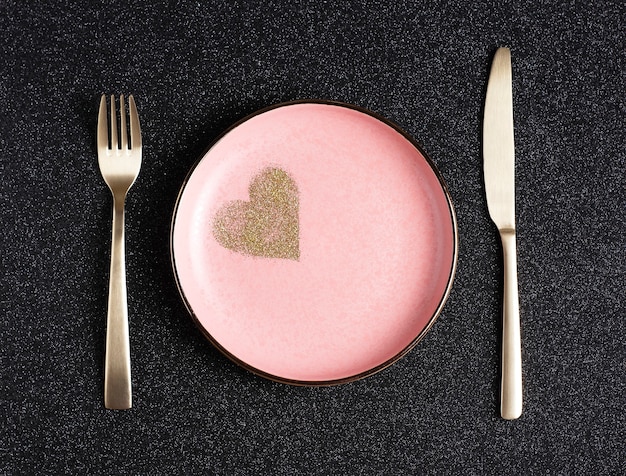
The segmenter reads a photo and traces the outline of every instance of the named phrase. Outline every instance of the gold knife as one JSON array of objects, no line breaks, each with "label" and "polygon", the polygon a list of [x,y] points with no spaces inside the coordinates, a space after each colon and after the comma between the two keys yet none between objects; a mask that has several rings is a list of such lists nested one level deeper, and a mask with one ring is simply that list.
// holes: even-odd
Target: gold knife
[{"label": "gold knife", "polygon": [[522,367],[516,248],[515,201],[515,168],[511,62],[510,49],[500,47],[496,52],[492,63],[485,101],[483,129],[483,150],[485,187],[489,213],[499,232],[502,244],[504,263],[503,318],[501,403],[501,417],[508,420],[519,418],[522,412]]}]

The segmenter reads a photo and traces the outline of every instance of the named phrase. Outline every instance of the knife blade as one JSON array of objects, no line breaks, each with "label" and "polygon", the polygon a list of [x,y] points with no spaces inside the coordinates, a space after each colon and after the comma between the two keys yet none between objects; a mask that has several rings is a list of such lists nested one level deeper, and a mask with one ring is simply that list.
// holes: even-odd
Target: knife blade
[{"label": "knife blade", "polygon": [[502,245],[504,266],[503,301],[503,327],[502,346],[501,417],[508,420],[518,418],[522,412],[522,375],[521,346],[517,268],[515,210],[515,167],[511,56],[509,48],[499,48],[494,55],[488,83],[484,110],[483,133],[483,152],[485,189],[489,214],[498,229]]}]

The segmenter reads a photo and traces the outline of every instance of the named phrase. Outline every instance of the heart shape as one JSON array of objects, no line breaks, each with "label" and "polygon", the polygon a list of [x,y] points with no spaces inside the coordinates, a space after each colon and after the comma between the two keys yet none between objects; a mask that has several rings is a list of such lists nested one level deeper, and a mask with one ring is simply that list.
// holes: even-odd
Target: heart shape
[{"label": "heart shape", "polygon": [[226,203],[217,212],[213,221],[213,235],[222,246],[236,252],[259,257],[299,260],[299,202],[297,185],[287,172],[277,167],[267,167],[254,177],[249,186],[249,201],[237,200]]}]

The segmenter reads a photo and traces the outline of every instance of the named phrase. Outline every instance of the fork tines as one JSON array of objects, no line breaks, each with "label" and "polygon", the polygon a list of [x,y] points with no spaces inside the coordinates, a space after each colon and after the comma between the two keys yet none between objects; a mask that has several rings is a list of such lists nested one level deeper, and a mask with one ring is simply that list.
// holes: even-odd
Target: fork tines
[{"label": "fork tines", "polygon": [[[114,95],[110,95],[110,111],[107,115],[107,102],[106,95],[103,94],[101,98],[98,120],[98,148],[107,149],[129,149],[141,147],[141,138],[138,115],[133,96],[129,94],[128,99],[129,119],[130,131],[127,126],[127,119],[125,99],[123,93],[119,98],[119,120],[120,126],[118,130],[118,114],[116,108],[116,100]],[[110,121],[110,127],[107,126]]]}]

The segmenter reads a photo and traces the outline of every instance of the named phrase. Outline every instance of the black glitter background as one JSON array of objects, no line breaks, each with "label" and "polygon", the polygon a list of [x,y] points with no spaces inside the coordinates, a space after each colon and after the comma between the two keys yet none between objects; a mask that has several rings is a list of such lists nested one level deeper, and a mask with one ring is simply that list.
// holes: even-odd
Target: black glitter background
[{"label": "black glitter background", "polygon": [[[626,126],[626,6],[621,1],[474,1],[394,2],[160,1],[88,2],[0,1],[0,142],[2,253],[0,288],[0,474],[352,474],[622,474],[626,465],[626,300],[623,293],[626,270]],[[339,100],[366,107],[398,123],[422,144],[446,179],[459,217],[460,251],[456,281],[444,312],[424,340],[402,361],[373,377],[336,388],[300,388],[269,382],[240,369],[212,348],[192,323],[178,295],[170,267],[169,227],[178,189],[197,157],[224,129],[251,112],[278,102],[306,98]],[[512,48],[516,131],[519,276],[524,353],[524,415],[513,423],[499,419],[499,376],[501,257],[496,230],[488,218],[482,178],[481,135],[483,102],[490,61],[498,45]],[[125,412],[105,411],[102,400],[103,361],[111,208],[109,193],[98,171],[94,142],[98,102],[101,93],[134,93],[142,120],[144,164],[127,202],[127,263],[135,408]]]}]

